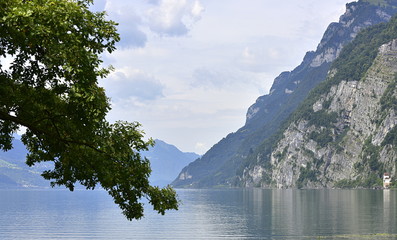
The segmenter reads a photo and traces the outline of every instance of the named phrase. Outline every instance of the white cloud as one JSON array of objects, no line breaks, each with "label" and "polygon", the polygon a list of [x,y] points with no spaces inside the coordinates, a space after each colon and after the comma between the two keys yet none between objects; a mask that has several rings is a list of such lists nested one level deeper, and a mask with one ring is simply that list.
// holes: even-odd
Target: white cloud
[{"label": "white cloud", "polygon": [[101,11],[105,10],[108,14],[109,18],[119,23],[118,30],[122,39],[118,44],[119,47],[126,48],[140,48],[144,47],[148,40],[149,35],[153,33],[160,36],[183,36],[187,34],[195,23],[200,19],[204,9],[202,5],[198,0],[194,1],[182,0],[153,0],[149,1],[145,0],[130,1],[118,0],[98,0],[92,8],[95,11]]},{"label": "white cloud", "polygon": [[179,36],[187,34],[192,24],[199,20],[204,9],[198,0],[192,3],[193,2],[185,0],[164,0],[160,1],[147,11],[147,23],[150,29],[154,32],[162,36]]},{"label": "white cloud", "polygon": [[118,44],[119,47],[144,47],[147,41],[147,36],[145,32],[141,29],[142,21],[142,17],[138,13],[135,8],[135,6],[128,1],[112,0],[107,0],[104,9],[108,14],[109,18],[119,23],[118,27],[118,31],[121,37],[121,40]]},{"label": "white cloud", "polygon": [[238,0],[106,0],[109,18],[120,23],[121,47],[110,55],[104,55],[105,64],[112,64],[116,70],[106,80],[100,81],[113,101],[112,110],[108,116],[109,121],[122,120],[141,122],[148,136],[160,139],[175,145],[184,151],[195,151],[201,154],[229,133],[235,131],[244,124],[247,109],[261,95],[267,93],[275,77],[283,71],[292,70],[301,62],[306,51],[315,49],[330,21],[337,21],[346,0],[323,1],[313,0],[284,0],[274,1],[252,0],[248,1]]},{"label": "white cloud", "polygon": [[195,70],[194,69],[193,76],[193,81],[191,84],[192,88],[193,87],[216,88],[219,89],[225,88],[230,85],[233,81],[233,76],[225,76],[229,74],[220,72],[218,69],[211,69],[202,67]]},{"label": "white cloud", "polygon": [[[297,65],[302,59],[303,51],[297,46],[296,39],[287,39],[269,36],[265,36],[257,39],[252,39],[246,42],[247,45],[241,48],[239,55],[236,56],[235,63],[240,70],[250,72],[264,73],[265,72],[275,72],[287,70],[285,66],[290,66]],[[290,58],[286,58],[285,56],[290,56]],[[260,44],[261,42],[267,44]]]},{"label": "white cloud", "polygon": [[130,102],[131,101],[152,101],[159,98],[164,97],[163,93],[164,87],[159,80],[148,74],[140,70],[134,69],[127,69],[119,69],[115,72],[111,73],[109,77],[105,80],[102,83],[106,90],[108,96],[116,103],[123,100]]},{"label": "white cloud", "polygon": [[204,8],[200,2],[196,0],[193,5],[191,9],[191,14],[193,18],[197,20],[201,18],[201,15],[204,10]]},{"label": "white cloud", "polygon": [[[119,120],[138,121],[143,124],[143,128],[148,136],[164,140],[169,143],[174,144],[184,151],[193,151],[197,153],[202,154],[215,143],[232,131],[244,125],[246,109],[255,99],[258,94],[256,88],[236,89],[232,91],[215,89],[194,88],[169,95],[165,95],[165,97],[148,102],[140,102],[130,101],[116,102],[112,107],[112,111],[109,117],[109,121]],[[196,148],[197,141],[203,143],[202,148]]]},{"label": "white cloud", "polygon": [[191,87],[196,88],[212,89],[232,91],[232,90],[237,89],[243,88],[247,89],[251,88],[260,89],[261,87],[259,82],[263,79],[257,79],[253,74],[241,71],[238,69],[227,67],[222,68],[214,66],[216,67],[201,67],[194,70],[192,76],[192,81],[190,85]]}]

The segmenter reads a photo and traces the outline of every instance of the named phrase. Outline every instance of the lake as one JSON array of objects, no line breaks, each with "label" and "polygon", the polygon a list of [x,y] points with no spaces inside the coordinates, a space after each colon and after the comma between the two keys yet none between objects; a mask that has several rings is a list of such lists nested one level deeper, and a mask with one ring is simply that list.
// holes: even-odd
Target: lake
[{"label": "lake", "polygon": [[280,190],[258,189],[216,189],[214,190],[176,190],[183,203],[178,211],[171,211],[162,216],[151,210],[149,206],[143,219],[131,222],[125,219],[106,192],[98,190],[94,191],[77,190],[73,192],[61,190],[0,190],[0,240],[15,239],[397,239],[397,190]]}]

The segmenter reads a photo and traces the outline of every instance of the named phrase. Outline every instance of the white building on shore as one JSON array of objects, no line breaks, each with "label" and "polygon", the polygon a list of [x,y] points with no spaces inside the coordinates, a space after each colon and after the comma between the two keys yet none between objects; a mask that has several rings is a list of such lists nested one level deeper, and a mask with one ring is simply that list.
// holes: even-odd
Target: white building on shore
[{"label": "white building on shore", "polygon": [[391,182],[391,178],[389,173],[384,173],[383,178],[383,187],[384,189],[388,189],[390,186]]}]

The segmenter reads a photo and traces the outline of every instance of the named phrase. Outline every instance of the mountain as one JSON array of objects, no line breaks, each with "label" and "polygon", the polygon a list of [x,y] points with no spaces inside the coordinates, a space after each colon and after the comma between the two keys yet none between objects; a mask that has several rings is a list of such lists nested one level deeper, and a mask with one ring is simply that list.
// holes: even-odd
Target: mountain
[{"label": "mountain", "polygon": [[38,166],[31,167],[27,166],[25,162],[27,151],[25,147],[19,139],[13,139],[13,149],[6,152],[0,150],[0,188],[19,188],[23,187],[28,188],[38,187],[40,188],[49,187],[49,182],[45,180],[40,176],[41,172],[45,170],[50,168],[50,164],[42,164]]},{"label": "mountain", "polygon": [[362,0],[346,4],[346,11],[340,18],[338,23],[330,23],[316,51],[307,52],[301,64],[292,71],[281,73],[275,80],[269,94],[259,97],[247,112],[245,125],[234,133],[228,135],[215,145],[201,157],[184,168],[172,184],[177,187],[201,187],[232,186],[240,184],[241,176],[248,160],[256,153],[259,146],[265,141],[270,139],[277,132],[281,125],[297,108],[307,96],[312,89],[325,80],[332,63],[340,54],[344,46],[353,40],[361,30],[373,25],[388,21],[397,11],[397,0]]},{"label": "mountain", "polygon": [[186,165],[200,157],[200,155],[193,153],[189,153],[182,152],[176,147],[172,145],[168,144],[163,141],[159,140],[155,140],[155,146],[151,148],[147,152],[143,152],[142,155],[146,157],[150,160],[152,171],[150,178],[151,183],[155,185],[164,186],[169,184],[173,181],[175,177],[182,169]]},{"label": "mountain", "polygon": [[[13,144],[14,148],[6,152],[0,151],[0,188],[49,188],[50,186],[49,181],[43,179],[40,174],[47,169],[52,169],[52,163],[42,163],[38,166],[28,167],[25,162],[27,151],[25,147],[19,139],[14,139]],[[151,161],[152,172],[150,180],[153,184],[163,186],[169,184],[180,171],[183,167],[200,156],[194,153],[183,153],[174,146],[168,144],[160,140],[156,140],[156,145],[148,150],[150,151],[143,152],[142,155],[147,157]]]},{"label": "mountain", "polygon": [[289,119],[284,129],[274,136],[272,143],[268,142],[263,143],[251,157],[248,161],[241,177],[242,186],[254,186],[286,188],[362,187],[371,188],[382,187],[382,178],[384,173],[388,173],[395,179],[397,172],[397,42],[397,15],[386,24],[381,24],[367,29],[359,33],[354,41],[343,49],[338,59],[334,62],[328,75],[327,80],[313,90],[305,101]]}]

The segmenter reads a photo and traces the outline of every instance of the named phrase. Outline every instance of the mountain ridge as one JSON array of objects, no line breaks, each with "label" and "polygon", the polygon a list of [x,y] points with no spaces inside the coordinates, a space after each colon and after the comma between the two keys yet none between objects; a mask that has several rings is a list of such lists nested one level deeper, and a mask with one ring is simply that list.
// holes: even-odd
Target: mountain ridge
[{"label": "mountain ridge", "polygon": [[388,23],[375,26],[361,32],[357,38],[342,51],[341,55],[334,63],[327,80],[314,90],[290,119],[284,130],[276,136],[273,145],[265,142],[252,157],[249,164],[244,168],[241,178],[243,186],[252,186],[286,188],[356,187],[377,188],[382,187],[382,178],[385,171],[395,178],[397,173],[397,99],[397,15]]},{"label": "mountain ridge", "polygon": [[152,173],[149,179],[154,185],[165,186],[169,184],[173,181],[175,176],[180,172],[182,168],[201,156],[197,154],[192,152],[182,152],[175,146],[158,139],[155,139],[155,146],[150,148],[149,151],[141,152],[144,157],[148,158],[151,164]]},{"label": "mountain ridge", "polygon": [[396,12],[397,1],[387,1],[390,5],[381,5],[376,1],[361,1],[346,4],[346,12],[340,17],[339,22],[330,24],[316,50],[307,52],[301,64],[293,70],[281,73],[275,80],[268,95],[260,96],[247,112],[245,125],[235,132],[228,135],[216,144],[200,158],[184,168],[172,184],[177,187],[198,187],[235,186],[239,181],[238,170],[242,168],[245,161],[263,141],[270,138],[287,118],[299,105],[305,98],[311,89],[312,89],[325,79],[331,64],[341,52],[342,47],[352,40],[360,30],[379,23],[388,21]]}]

